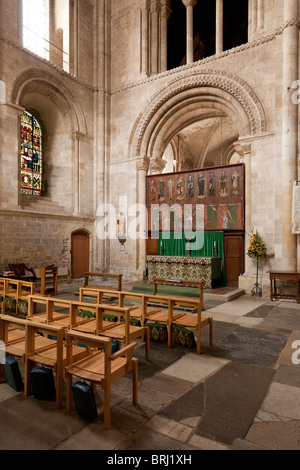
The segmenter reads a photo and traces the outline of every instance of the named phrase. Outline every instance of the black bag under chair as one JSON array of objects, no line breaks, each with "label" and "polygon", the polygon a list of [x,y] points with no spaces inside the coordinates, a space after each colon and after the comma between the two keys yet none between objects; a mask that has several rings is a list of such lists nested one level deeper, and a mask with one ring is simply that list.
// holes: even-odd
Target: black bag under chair
[{"label": "black bag under chair", "polygon": [[34,368],[30,371],[30,376],[33,394],[35,399],[42,400],[53,400],[56,394],[56,390],[55,386],[54,375],[52,369],[43,366]]},{"label": "black bag under chair", "polygon": [[85,419],[90,421],[94,421],[98,416],[97,408],[94,394],[92,388],[86,382],[79,381],[72,385],[73,397],[78,415]]},{"label": "black bag under chair", "polygon": [[5,374],[7,379],[8,385],[18,392],[23,391],[24,387],[19,367],[19,365],[16,359],[10,356],[9,356],[5,358],[4,368]]}]

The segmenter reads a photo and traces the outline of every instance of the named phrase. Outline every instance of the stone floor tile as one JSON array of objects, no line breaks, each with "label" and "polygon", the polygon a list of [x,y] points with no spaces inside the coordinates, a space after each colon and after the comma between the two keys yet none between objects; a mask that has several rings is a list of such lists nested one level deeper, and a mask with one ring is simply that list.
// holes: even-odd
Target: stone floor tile
[{"label": "stone floor tile", "polygon": [[169,375],[183,379],[191,382],[196,383],[208,376],[214,373],[228,363],[227,360],[211,357],[203,354],[199,355],[192,353],[190,353],[182,357],[179,361],[178,361],[171,366],[165,369],[163,373]]},{"label": "stone floor tile", "polygon": [[299,387],[300,389],[300,366],[296,367],[292,367],[286,366],[282,365],[284,366],[279,366],[279,367],[276,371],[274,379],[275,382],[277,382],[295,387]]},{"label": "stone floor tile", "polygon": [[156,432],[160,433],[178,441],[185,442],[189,439],[190,436],[193,431],[193,429],[178,422],[163,416],[156,415],[146,423],[146,427]]},{"label": "stone floor tile", "polygon": [[277,363],[282,365],[291,366],[299,370],[300,366],[300,331],[293,331],[290,335],[288,339],[285,347],[282,351],[278,359]]},{"label": "stone floor tile", "polygon": [[295,330],[300,330],[300,318],[299,309],[292,308],[288,307],[284,307],[280,305],[280,307],[274,308],[267,317],[262,320],[261,326],[265,328],[270,328],[274,327],[277,329],[283,329],[292,331]]},{"label": "stone floor tile", "polygon": [[268,368],[245,364],[237,362],[232,362],[225,366],[217,373],[210,377],[202,384],[204,388],[204,407],[203,416],[196,428],[196,434],[228,445],[232,444],[236,438],[244,438],[257,413],[258,409],[268,390],[275,371]]},{"label": "stone floor tile", "polygon": [[17,395],[22,392],[16,392],[11,386],[6,383],[2,383],[0,389],[0,403],[13,397]]},{"label": "stone floor tile", "polygon": [[173,397],[177,397],[184,393],[188,390],[193,386],[193,382],[185,380],[169,375],[167,375],[163,373],[158,373],[152,377],[146,378],[143,382],[143,386],[149,389],[154,389],[155,391],[159,389],[161,392],[165,392],[173,396]]},{"label": "stone floor tile", "polygon": [[268,367],[275,365],[282,350],[284,348],[289,335],[288,333],[268,331],[256,328],[251,328],[240,326],[223,340],[217,344],[217,346],[213,352],[214,356],[222,357],[232,361],[235,361]]},{"label": "stone floor tile", "polygon": [[118,450],[144,450],[167,451],[172,450],[176,451],[185,450],[196,450],[193,446],[171,438],[162,434],[153,431],[152,429],[143,428],[136,432],[133,436],[126,441],[121,443]]},{"label": "stone floor tile", "polygon": [[291,421],[287,422],[274,422],[256,423],[251,426],[245,440],[253,443],[271,450],[285,450],[289,451],[296,450],[300,450],[300,421]]},{"label": "stone floor tile", "polygon": [[245,439],[236,439],[234,442],[232,447],[231,448],[232,450],[243,451],[249,451],[254,450],[252,451],[267,450],[271,450],[258,444],[256,444]]},{"label": "stone floor tile", "polygon": [[229,448],[223,444],[214,441],[197,435],[193,435],[189,441],[190,444],[194,446],[200,450],[218,451],[222,451],[230,449]]},{"label": "stone floor tile", "polygon": [[289,419],[292,420],[300,420],[300,388],[273,382],[261,406],[261,411],[271,414],[278,417],[278,421]]},{"label": "stone floor tile", "polygon": [[120,431],[112,426],[109,430],[105,430],[103,423],[98,420],[86,426],[75,434],[71,436],[63,442],[55,447],[55,450],[62,450],[66,451],[75,450],[81,450],[85,451],[94,450],[109,450],[118,449],[120,445],[128,439],[128,433]]}]

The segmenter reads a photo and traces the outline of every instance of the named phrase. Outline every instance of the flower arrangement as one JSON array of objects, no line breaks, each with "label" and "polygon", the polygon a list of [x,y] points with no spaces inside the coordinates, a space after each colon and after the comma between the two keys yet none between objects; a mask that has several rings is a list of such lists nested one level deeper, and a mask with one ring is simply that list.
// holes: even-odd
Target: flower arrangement
[{"label": "flower arrangement", "polygon": [[261,257],[265,258],[266,256],[266,248],[264,244],[262,242],[261,238],[257,233],[253,233],[250,241],[250,245],[248,249],[247,254],[250,258],[257,258]]}]

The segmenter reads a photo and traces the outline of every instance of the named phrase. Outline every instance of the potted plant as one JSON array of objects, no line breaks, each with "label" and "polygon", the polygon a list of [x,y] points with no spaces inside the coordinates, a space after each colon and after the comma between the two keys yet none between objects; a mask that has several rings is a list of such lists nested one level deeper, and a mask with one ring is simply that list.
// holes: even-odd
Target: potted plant
[{"label": "potted plant", "polygon": [[258,279],[258,271],[259,259],[263,258],[263,259],[267,257],[266,250],[267,252],[266,247],[262,241],[261,237],[259,236],[257,232],[252,232],[252,234],[250,242],[247,253],[247,256],[253,259],[256,259],[256,282],[253,289],[251,290],[251,294],[253,295],[257,295],[262,296],[262,290],[259,286]]}]

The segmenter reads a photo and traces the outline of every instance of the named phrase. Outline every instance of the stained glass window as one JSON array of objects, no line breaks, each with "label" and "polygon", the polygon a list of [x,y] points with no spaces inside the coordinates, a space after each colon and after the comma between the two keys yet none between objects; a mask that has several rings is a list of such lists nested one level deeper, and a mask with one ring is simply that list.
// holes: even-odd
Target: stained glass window
[{"label": "stained glass window", "polygon": [[42,131],[39,122],[28,112],[25,110],[21,118],[21,193],[40,196],[42,193]]}]

